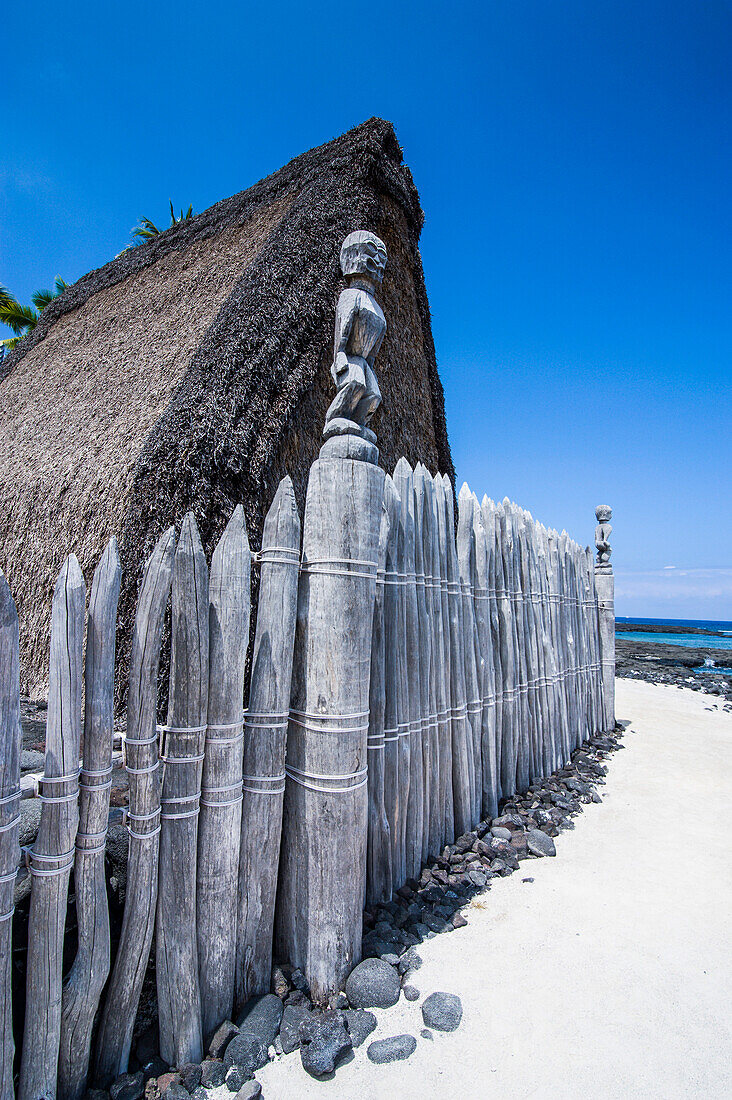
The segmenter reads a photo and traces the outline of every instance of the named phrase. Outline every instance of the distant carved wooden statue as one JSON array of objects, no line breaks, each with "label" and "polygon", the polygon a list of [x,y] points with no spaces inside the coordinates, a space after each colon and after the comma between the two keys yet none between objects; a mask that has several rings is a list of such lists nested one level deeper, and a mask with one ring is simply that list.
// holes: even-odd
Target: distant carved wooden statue
[{"label": "distant carved wooden statue", "polygon": [[612,517],[612,509],[606,505],[601,505],[596,508],[596,517],[598,521],[598,525],[595,532],[595,542],[597,550],[597,565],[610,568],[610,559],[612,551],[609,542],[609,538],[612,531],[612,527],[609,522]]},{"label": "distant carved wooden statue", "polygon": [[380,239],[369,231],[357,231],[349,235],[343,243],[340,256],[341,267],[349,286],[341,293],[337,308],[335,328],[334,360],[331,370],[338,391],[328,410],[323,434],[326,439],[339,435],[357,435],[375,444],[376,436],[367,426],[381,402],[381,394],[373,368],[375,358],[381,346],[386,329],[385,316],[375,297],[377,286],[381,284],[387,259],[386,247]]}]

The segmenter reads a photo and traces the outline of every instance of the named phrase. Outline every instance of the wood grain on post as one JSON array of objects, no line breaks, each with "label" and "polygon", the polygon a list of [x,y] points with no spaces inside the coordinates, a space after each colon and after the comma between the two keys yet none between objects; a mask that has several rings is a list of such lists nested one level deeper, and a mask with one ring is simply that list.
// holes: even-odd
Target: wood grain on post
[{"label": "wood grain on post", "polygon": [[403,456],[395,467],[394,480],[401,498],[401,521],[403,536],[403,551],[399,582],[399,588],[404,605],[406,661],[405,682],[407,701],[404,718],[409,727],[402,732],[409,744],[409,768],[408,791],[405,827],[405,851],[406,877],[418,878],[422,865],[422,840],[424,825],[424,766],[421,715],[419,620],[416,569],[416,527],[414,482],[413,471]]},{"label": "wood grain on post", "polygon": [[383,506],[380,527],[377,583],[373,619],[369,700],[369,723],[367,748],[368,774],[368,819],[366,901],[367,906],[390,901],[393,883],[391,840],[384,796],[385,768],[384,753],[385,707],[385,664],[386,658],[384,618],[386,551],[389,534],[389,523],[387,511]]},{"label": "wood grain on post", "polygon": [[20,1100],[56,1097],[61,1018],[62,964],[69,876],[74,860],[74,843],[78,822],[78,787],[85,604],[85,583],[77,560],[73,554],[65,562],[55,586],[52,608],[45,765],[40,826],[29,860],[32,877],[26,977],[26,1009],[19,1091]]},{"label": "wood grain on post", "polygon": [[209,605],[207,565],[194,516],[189,512],[183,520],[173,568],[170,679],[167,725],[162,729],[164,771],[161,800],[161,825],[156,931],[156,970],[161,1056],[171,1065],[201,1061],[203,1048],[196,926],[196,873],[199,805],[206,729],[209,674]]},{"label": "wood grain on post", "polygon": [[0,1028],[0,1100],[14,1100],[13,1072],[14,1045],[12,1011],[12,931],[15,882],[18,866],[19,850],[18,846],[21,736],[19,682],[19,626],[16,608],[6,579],[0,570]]},{"label": "wood grain on post", "polygon": [[306,503],[293,678],[292,706],[287,749],[287,774],[277,915],[279,954],[304,971],[316,1003],[322,1003],[341,988],[347,974],[360,959],[367,842],[367,743],[371,639],[385,473],[372,463],[349,457],[350,437],[336,437],[326,443],[311,471]]},{"label": "wood grain on post", "polygon": [[241,1008],[250,997],[270,991],[274,916],[282,824],[286,743],[297,605],[301,525],[292,483],[288,477],[281,481],[265,521],[262,540],[260,589],[249,698],[244,740],[244,791],[240,834],[236,841],[240,843],[235,1000]]},{"label": "wood grain on post", "polygon": [[423,761],[423,822],[421,856],[421,866],[427,862],[430,854],[430,835],[433,830],[434,810],[432,805],[433,789],[433,772],[436,756],[437,732],[431,693],[432,630],[431,615],[432,598],[430,584],[431,557],[428,520],[426,513],[425,467],[419,462],[414,472],[415,514],[415,568],[417,584],[417,595],[419,655],[420,701],[419,707]]},{"label": "wood grain on post", "polygon": [[213,553],[209,582],[209,667],[207,725],[201,788],[196,877],[197,936],[202,1032],[205,1041],[221,1022],[231,1017],[234,1002],[236,935],[236,922],[232,917],[237,905],[242,799],[243,701],[247,641],[249,634],[251,587],[251,557],[243,508],[238,504]]},{"label": "wood grain on post", "polygon": [[448,843],[472,829],[472,794],[471,790],[473,765],[472,736],[468,720],[465,675],[465,640],[460,576],[455,543],[455,528],[452,486],[449,480],[438,476],[436,480],[445,519],[446,591],[447,596],[450,662],[450,721],[452,752],[453,834],[448,836]]},{"label": "wood grain on post", "polygon": [[457,547],[464,641],[464,658],[467,722],[472,751],[470,786],[471,810],[471,827],[480,820],[482,795],[481,728],[482,724],[482,707],[481,688],[484,678],[484,667],[476,619],[475,591],[476,575],[476,539],[473,496],[468,486],[464,483],[459,495]]},{"label": "wood grain on post", "polygon": [[439,798],[440,828],[439,847],[452,843],[455,838],[452,778],[452,731],[450,719],[451,697],[450,693],[451,675],[450,633],[447,585],[447,533],[444,501],[439,474],[430,479],[434,534],[432,571],[434,580],[437,657],[437,713],[439,752]]},{"label": "wood grain on post", "polygon": [[156,724],[157,706],[157,679],[164,620],[170,590],[176,533],[172,527],[162,535],[146,565],[138,601],[131,648],[126,733],[124,744],[129,784],[127,885],[121,935],[103,1008],[96,1044],[96,1071],[100,1084],[107,1086],[127,1069],[135,1019],[153,936],[157,896],[160,794]]},{"label": "wood grain on post", "polygon": [[94,574],[89,603],[84,673],[85,705],[83,740],[83,765],[80,778],[79,816],[74,877],[78,929],[76,957],[63,985],[58,1073],[58,1089],[61,1100],[80,1100],[86,1090],[90,1056],[93,1024],[110,966],[110,928],[104,863],[111,787],[114,715],[114,678],[116,621],[121,575],[116,539],[112,538],[107,546]]},{"label": "wood grain on post", "polygon": [[492,636],[491,609],[492,597],[490,592],[488,539],[481,508],[477,499],[473,494],[474,568],[473,593],[476,627],[481,658],[479,688],[480,708],[480,768],[478,776],[478,788],[480,796],[480,816],[485,819],[498,816],[498,793],[496,747],[496,671],[494,653],[494,640]]},{"label": "wood grain on post", "polygon": [[[488,797],[485,790],[494,787],[496,811],[489,816],[495,816],[501,793],[501,756],[502,748],[504,672],[501,653],[501,632],[498,599],[498,590],[501,564],[495,506],[485,494],[479,507],[486,540],[486,579],[489,613],[489,642],[493,656],[493,687],[489,687],[484,699],[487,703],[486,709],[492,707],[494,712],[492,738],[495,767],[493,784],[487,776],[484,785],[484,797]],[[485,764],[486,745],[484,740],[483,759]],[[487,734],[484,724],[484,739]]]},{"label": "wood grain on post", "polygon": [[384,746],[385,788],[384,795],[391,847],[392,890],[396,890],[403,884],[405,876],[405,862],[402,841],[403,834],[402,821],[406,809],[400,787],[400,749],[399,726],[403,692],[403,653],[399,641],[400,630],[398,588],[394,581],[399,569],[400,522],[400,497],[392,479],[387,474],[384,490],[384,504],[387,515],[387,539],[384,580],[384,624],[386,657],[385,662],[385,713]]}]

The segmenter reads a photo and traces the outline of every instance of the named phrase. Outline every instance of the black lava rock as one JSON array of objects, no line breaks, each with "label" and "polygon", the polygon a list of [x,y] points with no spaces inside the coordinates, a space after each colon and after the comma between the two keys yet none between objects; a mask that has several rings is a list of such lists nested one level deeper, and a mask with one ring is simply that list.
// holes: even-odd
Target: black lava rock
[{"label": "black lava rock", "polygon": [[272,993],[251,998],[245,1006],[236,1022],[240,1031],[256,1035],[266,1048],[272,1045],[279,1029],[283,1014],[283,1004],[280,998]]},{"label": "black lava rock", "polygon": [[262,1088],[260,1082],[254,1079],[246,1082],[239,1090],[236,1094],[235,1100],[256,1100],[262,1095]]},{"label": "black lava rock", "polygon": [[128,1073],[122,1075],[116,1079],[110,1088],[110,1094],[111,1100],[140,1100],[143,1096],[145,1088],[145,1077],[142,1070],[132,1074]]},{"label": "black lava rock", "polygon": [[417,1043],[415,1038],[408,1034],[402,1034],[372,1042],[367,1049],[367,1054],[370,1061],[376,1064],[384,1064],[407,1059],[416,1049]]},{"label": "black lava rock", "polygon": [[239,1030],[232,1021],[228,1020],[221,1023],[214,1033],[209,1044],[209,1054],[215,1058],[221,1058],[230,1040],[237,1034]]},{"label": "black lava rock", "polygon": [[233,1066],[240,1068],[246,1073],[247,1078],[253,1076],[256,1070],[264,1066],[268,1061],[268,1055],[267,1048],[257,1035],[249,1032],[240,1032],[229,1042],[224,1055],[224,1066],[228,1069]]},{"label": "black lava rock", "polygon": [[397,1003],[400,992],[399,976],[393,967],[379,959],[366,959],[355,967],[347,979],[345,990],[352,1008],[368,1008],[372,1007],[387,1008]]},{"label": "black lava rock", "polygon": [[186,1063],[178,1069],[181,1083],[192,1095],[194,1091],[201,1083],[201,1068],[200,1064],[194,1063]]},{"label": "black lava rock", "polygon": [[377,1026],[377,1020],[373,1013],[359,1009],[351,1009],[344,1012],[353,1047],[355,1048],[359,1047]]},{"label": "black lava rock", "polygon": [[205,1088],[213,1088],[218,1087],[224,1083],[225,1077],[225,1069],[223,1062],[215,1060],[205,1060],[201,1065],[201,1085]]},{"label": "black lava rock", "polygon": [[457,1029],[462,1019],[462,1006],[460,998],[456,995],[443,992],[435,992],[427,998],[422,1006],[422,1016],[426,1027],[445,1032],[451,1032]]},{"label": "black lava rock", "polygon": [[299,1030],[300,1024],[311,1015],[308,1005],[305,1003],[285,1006],[281,1022],[279,1037],[283,1053],[287,1054],[297,1049],[300,1045]]},{"label": "black lava rock", "polygon": [[420,993],[418,989],[410,984],[403,985],[403,993],[406,1000],[412,1002],[419,999]]},{"label": "black lava rock", "polygon": [[536,856],[556,856],[556,849],[553,839],[540,829],[531,829],[527,835],[527,843],[529,851]]},{"label": "black lava rock", "polygon": [[299,1030],[301,1058],[304,1069],[313,1076],[320,1077],[333,1071],[338,1058],[353,1048],[352,1041],[343,1012],[330,1010],[318,1015],[313,1015],[301,1023]]}]

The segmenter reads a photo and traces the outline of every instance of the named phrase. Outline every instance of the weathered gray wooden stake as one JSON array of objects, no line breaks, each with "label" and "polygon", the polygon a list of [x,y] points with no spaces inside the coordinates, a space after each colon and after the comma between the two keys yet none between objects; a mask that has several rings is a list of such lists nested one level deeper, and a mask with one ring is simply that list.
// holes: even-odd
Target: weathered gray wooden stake
[{"label": "weathered gray wooden stake", "polygon": [[237,905],[242,798],[243,695],[251,597],[251,557],[243,508],[238,504],[213,553],[209,582],[209,651],[208,718],[201,788],[196,879],[196,921],[202,1033],[205,1041],[221,1022],[231,1017],[234,1001],[235,958],[237,929],[233,918]]},{"label": "weathered gray wooden stake", "polygon": [[524,577],[522,573],[520,532],[523,521],[518,508],[506,498],[504,505],[506,509],[508,525],[511,533],[510,539],[512,555],[512,613],[518,682],[518,717],[516,769],[516,784],[519,791],[527,790],[530,782],[530,749],[529,745],[530,733],[530,718],[528,700],[528,641],[526,637]]},{"label": "weathered gray wooden stake", "polygon": [[[489,600],[488,605],[490,610],[489,637],[493,653],[494,674],[492,691],[488,691],[487,698],[488,706],[494,706],[494,717],[493,740],[495,756],[495,781],[494,785],[496,810],[490,816],[495,816],[502,791],[501,786],[501,768],[502,736],[504,717],[504,672],[501,653],[501,627],[499,611],[498,594],[501,572],[501,557],[498,539],[498,528],[495,504],[484,495],[480,507],[480,513],[486,535],[486,583]],[[485,762],[485,742],[482,755]],[[484,798],[486,797],[484,782]],[[484,812],[488,809],[484,804]]]},{"label": "weathered gray wooden stake", "polygon": [[403,789],[403,782],[406,776],[399,728],[405,697],[405,649],[402,645],[401,615],[402,605],[399,596],[398,576],[402,541],[401,520],[401,499],[392,478],[388,474],[385,481],[384,504],[387,512],[388,526],[384,580],[384,622],[386,657],[385,664],[385,809],[388,821],[392,853],[392,889],[396,890],[403,884],[406,877],[406,862],[404,849],[406,802]]},{"label": "weathered gray wooden stake", "polygon": [[444,816],[440,794],[440,750],[438,720],[439,681],[442,676],[442,652],[438,637],[437,609],[442,607],[439,598],[439,579],[434,576],[434,565],[436,550],[434,544],[437,537],[436,516],[433,506],[434,487],[431,476],[423,464],[418,464],[416,472],[421,495],[422,550],[425,579],[425,629],[427,641],[428,675],[428,694],[426,704],[426,736],[429,782],[426,788],[426,842],[427,856],[436,856],[442,846],[442,835]]},{"label": "weathered gray wooden stake", "polygon": [[15,881],[18,865],[19,850],[18,846],[21,736],[19,690],[19,626],[16,608],[6,579],[0,569],[0,1028],[0,1100],[14,1100],[13,1067],[14,1050],[12,1008],[12,933]]},{"label": "weathered gray wooden stake", "polygon": [[171,1066],[202,1060],[203,1049],[196,927],[196,876],[199,803],[206,728],[209,675],[209,602],[207,565],[194,516],[188,512],[183,521],[173,568],[170,678],[167,725],[163,727],[162,752],[164,771],[161,801],[161,829],[156,934],[156,971],[161,1055]]},{"label": "weathered gray wooden stake", "polygon": [[78,787],[85,605],[85,583],[77,560],[73,554],[66,561],[56,582],[52,606],[46,751],[40,826],[30,857],[32,885],[28,931],[28,949],[26,975],[26,1009],[19,1091],[20,1100],[55,1099],[57,1092],[57,1073],[60,1036],[63,945],[69,877],[74,860],[74,843],[78,822]]},{"label": "weathered gray wooden stake", "polygon": [[465,673],[465,641],[460,575],[455,542],[455,531],[453,493],[450,480],[438,477],[445,515],[447,587],[450,657],[450,720],[452,747],[453,825],[455,838],[472,829],[472,791],[473,757],[472,732],[468,721]]},{"label": "weathered gray wooden stake", "polygon": [[235,1001],[241,1007],[253,995],[270,992],[273,928],[284,797],[286,744],[297,606],[301,527],[292,481],[287,477],[281,481],[265,520],[260,558],[261,566],[258,610],[244,742],[244,787],[240,838]]},{"label": "weathered gray wooden stake", "polygon": [[490,558],[491,552],[482,511],[477,498],[472,495],[474,537],[473,592],[476,626],[481,656],[482,677],[479,682],[480,712],[480,770],[478,776],[478,791],[480,798],[480,816],[492,818],[498,814],[498,789],[496,743],[497,714],[496,699],[496,683],[501,671],[496,669],[491,609],[494,599],[491,593]]},{"label": "weathered gray wooden stake", "polygon": [[369,703],[368,756],[368,820],[366,904],[371,905],[390,900],[393,884],[392,853],[388,818],[386,813],[384,792],[385,788],[384,740],[386,691],[385,686],[385,666],[386,658],[384,616],[386,553],[389,534],[389,522],[386,507],[382,508],[379,544],[379,562],[373,621],[371,656]]},{"label": "weathered gray wooden stake", "polygon": [[89,603],[84,674],[85,688],[85,711],[83,745],[83,766],[80,779],[79,818],[74,876],[78,930],[76,957],[63,985],[58,1073],[58,1092],[61,1100],[80,1100],[86,1090],[94,1019],[110,967],[110,929],[104,864],[111,787],[114,716],[114,678],[116,619],[121,577],[121,569],[114,537],[107,546],[94,575]]},{"label": "weathered gray wooden stake", "polygon": [[96,1071],[100,1084],[107,1086],[127,1069],[135,1019],[153,936],[157,896],[160,794],[156,725],[158,668],[165,613],[170,589],[176,534],[172,526],[162,535],[146,565],[138,602],[131,649],[126,734],[124,745],[129,782],[127,885],[121,935],[103,1008],[96,1044]]},{"label": "weathered gray wooden stake", "polygon": [[538,643],[535,612],[535,598],[532,573],[531,545],[533,522],[529,514],[514,505],[514,514],[519,554],[520,586],[523,598],[521,605],[523,620],[523,645],[526,674],[526,718],[527,752],[526,771],[522,777],[525,781],[522,789],[526,789],[530,783],[541,774],[539,745],[542,733],[542,724],[538,686]]},{"label": "weathered gray wooden stake", "polygon": [[425,484],[426,468],[419,462],[414,472],[415,510],[415,569],[417,582],[420,692],[419,710],[423,758],[423,824],[421,858],[422,866],[427,862],[430,851],[430,837],[434,830],[434,809],[432,804],[436,755],[437,730],[431,692],[432,630],[431,614],[432,602],[430,584],[431,553],[429,539],[429,520]]},{"label": "weathered gray wooden stake", "polygon": [[405,681],[407,705],[403,721],[408,724],[407,730],[400,730],[400,743],[403,738],[409,745],[409,780],[405,827],[405,849],[406,877],[419,877],[422,864],[422,843],[424,815],[424,791],[422,729],[420,718],[420,675],[419,616],[417,594],[415,541],[416,537],[415,498],[413,471],[403,456],[395,468],[394,481],[401,498],[401,521],[403,541],[403,550],[398,589],[404,605]]},{"label": "weathered gray wooden stake", "polygon": [[467,723],[471,750],[470,798],[471,802],[471,828],[480,818],[482,795],[482,752],[481,748],[482,716],[482,687],[485,677],[485,672],[476,618],[475,591],[476,569],[476,538],[473,494],[465,483],[460,490],[458,515],[457,548],[462,606]]},{"label": "weathered gray wooden stake", "polygon": [[375,465],[376,449],[364,436],[346,434],[329,438],[311,470],[306,504],[293,676],[291,719],[288,733],[287,772],[278,901],[276,914],[279,954],[304,971],[316,1004],[324,1002],[341,987],[351,969],[360,960],[367,843],[367,732],[369,724],[370,651],[385,473]]},{"label": "weathered gray wooden stake", "polygon": [[451,844],[456,837],[454,816],[452,735],[451,712],[451,675],[450,619],[449,610],[448,587],[447,517],[441,476],[437,473],[432,480],[433,491],[432,500],[436,537],[434,545],[433,572],[435,578],[437,603],[439,610],[438,641],[441,657],[438,669],[441,693],[438,699],[438,731],[440,743],[440,806],[442,829],[440,845]]}]

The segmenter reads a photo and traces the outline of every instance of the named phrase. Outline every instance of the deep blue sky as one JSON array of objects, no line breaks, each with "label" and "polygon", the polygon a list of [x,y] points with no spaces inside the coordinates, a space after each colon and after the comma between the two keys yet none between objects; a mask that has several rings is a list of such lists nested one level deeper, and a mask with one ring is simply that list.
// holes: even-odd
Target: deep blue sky
[{"label": "deep blue sky", "polygon": [[32,22],[18,4],[6,11],[2,83],[0,187],[0,280],[22,299],[60,273],[70,282],[114,256],[129,241],[129,230],[142,214],[165,223],[168,199],[197,211],[257,181],[293,157],[375,114],[393,120],[427,212],[422,249],[457,477],[495,497],[509,495],[542,519],[590,542],[596,502],[613,504],[618,614],[732,619],[730,409],[730,161],[732,6],[723,0],[485,0],[481,3],[283,3],[271,6],[222,3],[35,4]]}]

